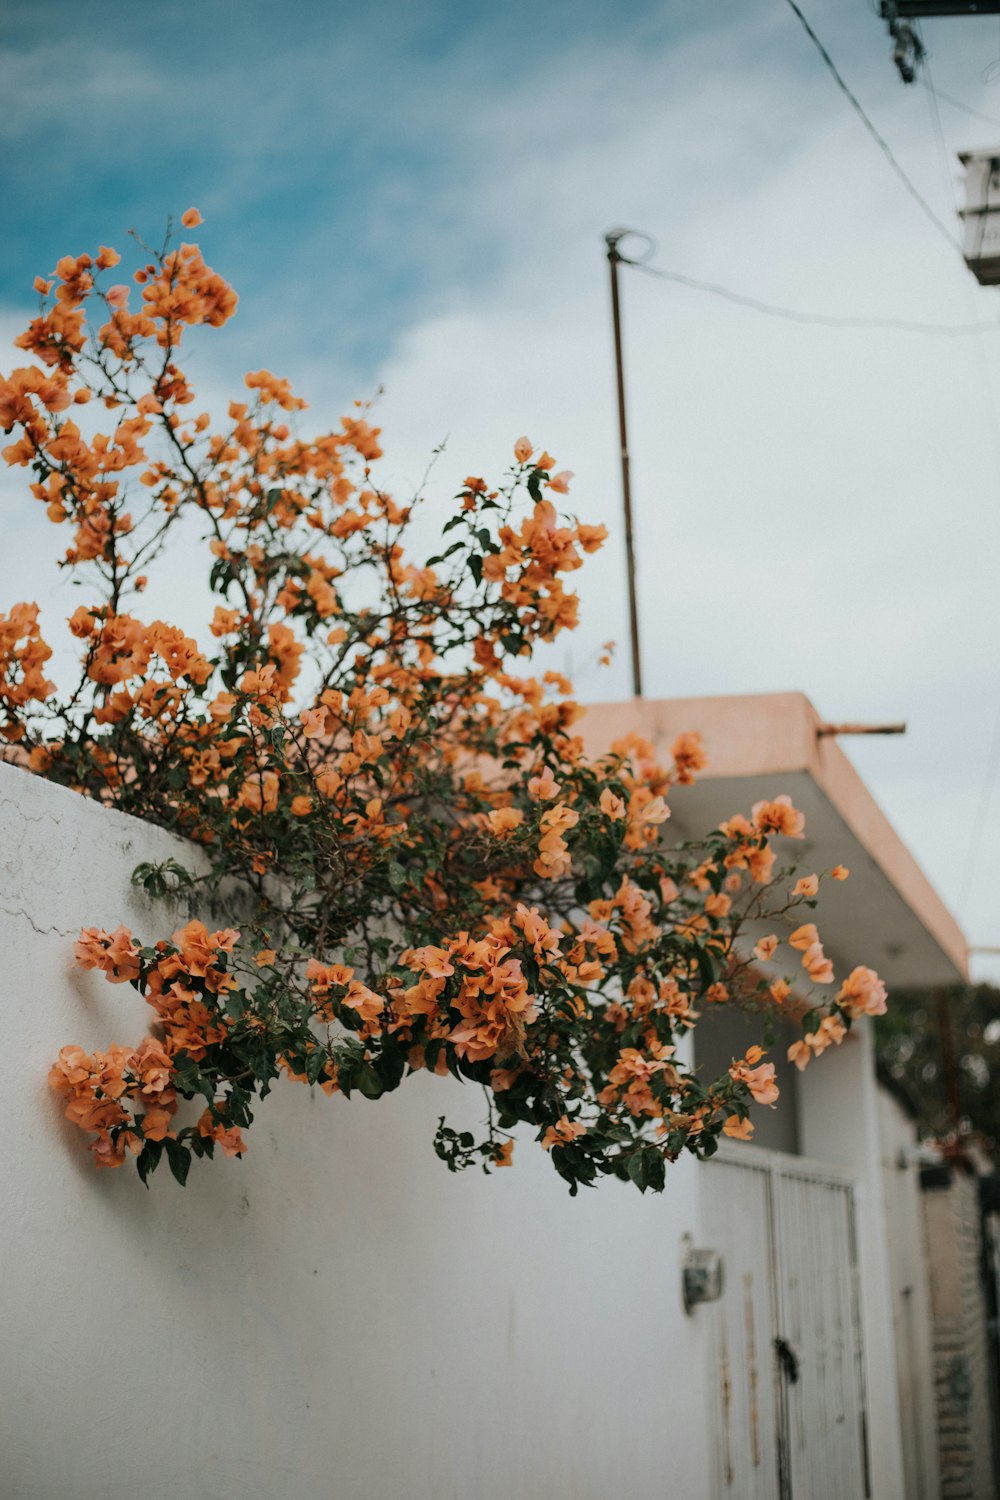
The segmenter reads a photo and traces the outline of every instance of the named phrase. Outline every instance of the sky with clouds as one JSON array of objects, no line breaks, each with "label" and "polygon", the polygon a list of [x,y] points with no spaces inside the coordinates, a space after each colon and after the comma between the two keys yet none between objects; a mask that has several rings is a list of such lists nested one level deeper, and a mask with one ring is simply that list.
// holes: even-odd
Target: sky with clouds
[{"label": "sky with clouds", "polygon": [[[522,431],[576,472],[571,503],[585,519],[609,523],[613,540],[580,577],[584,626],[554,653],[586,701],[629,695],[627,629],[604,231],[627,224],[655,236],[657,265],[785,306],[831,315],[999,325],[971,338],[826,328],[780,321],[632,271],[622,280],[642,630],[648,696],[803,689],[828,719],[907,720],[906,737],[842,743],[975,944],[1000,944],[1000,787],[983,807],[1000,699],[1000,291],[981,289],[903,188],[835,85],[785,0],[548,0],[383,1],[379,6],[175,0],[169,7],[7,0],[0,26],[1,349],[32,312],[31,279],[63,254],[160,234],[167,214],[199,206],[205,257],[238,288],[240,312],[222,333],[200,339],[186,365],[214,404],[239,391],[244,370],[264,365],[292,379],[318,429],[378,390],[387,487],[418,484],[433,448],[448,439],[429,486],[440,515],[466,472],[499,473]],[[926,88],[900,84],[872,0],[801,4],[914,183],[956,235],[957,150],[1000,144],[1000,27],[996,17],[925,22],[934,86],[992,121],[940,102],[943,150]],[[50,581],[61,539],[12,475],[1,480],[0,604],[38,596],[53,619],[77,603],[67,582]],[[168,579],[172,614],[192,628],[202,600],[181,556]],[[613,668],[594,666],[604,640],[622,643]]]}]

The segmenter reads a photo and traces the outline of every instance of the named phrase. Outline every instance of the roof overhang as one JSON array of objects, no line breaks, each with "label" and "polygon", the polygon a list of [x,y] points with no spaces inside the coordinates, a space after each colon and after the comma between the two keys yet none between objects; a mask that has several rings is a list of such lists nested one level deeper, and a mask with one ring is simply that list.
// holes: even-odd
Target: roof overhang
[{"label": "roof overhang", "polygon": [[710,763],[694,787],[676,789],[670,800],[672,818],[666,829],[682,840],[694,839],[757,800],[787,793],[806,818],[804,842],[786,847],[798,856],[803,873],[844,864],[851,870],[847,883],[826,886],[816,920],[827,951],[841,971],[862,962],[876,968],[889,986],[920,988],[960,983],[968,980],[967,945],[961,930],[833,737],[820,735],[821,718],[803,693],[629,701],[588,707],[581,728],[589,753],[601,754],[622,734],[633,731],[649,739],[665,761],[675,736],[687,730],[701,733]]}]

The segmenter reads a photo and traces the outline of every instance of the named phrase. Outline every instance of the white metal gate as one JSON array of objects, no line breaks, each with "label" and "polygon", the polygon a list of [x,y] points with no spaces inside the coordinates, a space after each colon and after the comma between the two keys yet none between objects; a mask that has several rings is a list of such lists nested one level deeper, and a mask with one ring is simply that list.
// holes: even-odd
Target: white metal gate
[{"label": "white metal gate", "polygon": [[824,1166],[795,1157],[742,1146],[723,1148],[706,1169],[704,1216],[706,1242],[723,1256],[725,1283],[721,1301],[698,1310],[713,1317],[712,1413],[716,1460],[714,1495],[723,1500],[866,1500],[870,1493],[853,1191],[851,1180]]}]

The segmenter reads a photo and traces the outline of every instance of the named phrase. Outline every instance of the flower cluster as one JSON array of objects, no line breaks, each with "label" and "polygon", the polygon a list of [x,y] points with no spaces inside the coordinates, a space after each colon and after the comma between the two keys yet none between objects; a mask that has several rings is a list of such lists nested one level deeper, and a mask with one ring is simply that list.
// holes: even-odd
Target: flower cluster
[{"label": "flower cluster", "polygon": [[[699,737],[682,734],[662,765],[648,742],[627,733],[600,758],[586,752],[570,685],[559,673],[529,674],[533,647],[576,625],[579,603],[569,581],[607,533],[556,511],[573,477],[522,436],[499,483],[469,475],[444,518],[439,551],[414,560],[410,546],[422,494],[395,499],[377,481],[381,434],[361,407],[319,437],[300,432],[304,402],[270,370],[253,371],[221,420],[199,409],[178,354],[191,329],[225,325],[237,300],[194,245],[168,241],[160,253],[141,248],[130,284],[105,284],[122,259],[114,249],[64,259],[37,284],[39,313],[17,343],[34,361],[0,379],[0,422],[13,436],[4,453],[67,539],[62,560],[85,588],[67,627],[80,655],[79,679],[61,691],[42,672],[50,656],[34,605],[16,604],[0,617],[0,701],[6,757],[91,797],[167,827],[201,848],[195,871],[144,865],[135,876],[153,896],[177,887],[218,921],[220,890],[238,890],[239,930],[193,922],[147,947],[127,929],[84,931],[76,961],[138,991],[151,1010],[150,1034],[134,1048],[63,1049],[50,1077],[69,1118],[90,1134],[97,1164],[117,1166],[132,1153],[143,1178],[164,1158],[183,1181],[192,1157],[242,1153],[254,1110],[279,1078],[373,1099],[420,1071],[481,1084],[487,1112],[482,1140],[441,1125],[434,1145],[449,1167],[510,1165],[516,1128],[531,1130],[572,1190],[608,1173],[655,1190],[679,1154],[711,1155],[721,1135],[749,1136],[751,1108],[776,1102],[774,1066],[755,1045],[717,1080],[700,1076],[684,1043],[707,1006],[743,1005],[803,1023],[791,1055],[799,1067],[886,1003],[877,975],[857,967],[833,997],[834,971],[811,921],[821,877],[790,875],[782,854],[803,837],[803,818],[786,796],[758,804],[682,849],[667,839],[670,797],[705,768]],[[141,609],[148,576],[183,515],[200,525],[216,607],[197,639]]]}]

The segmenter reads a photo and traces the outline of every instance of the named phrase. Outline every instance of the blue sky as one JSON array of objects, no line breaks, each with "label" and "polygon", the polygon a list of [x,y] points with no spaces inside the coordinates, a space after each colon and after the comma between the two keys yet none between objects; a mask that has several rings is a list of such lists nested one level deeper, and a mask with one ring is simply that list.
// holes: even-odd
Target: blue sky
[{"label": "blue sky", "polygon": [[[471,288],[490,278],[509,250],[463,188],[501,166],[505,132],[524,150],[537,149],[539,185],[558,182],[561,149],[583,113],[592,127],[647,108],[650,73],[633,65],[643,56],[667,60],[679,37],[714,35],[720,63],[730,55],[733,21],[748,9],[731,1],[708,8],[634,0],[626,7],[609,0],[509,0],[494,6],[427,0],[360,6],[337,3],[227,3],[181,0],[166,6],[62,3],[8,5],[4,33],[3,189],[7,230],[0,296],[12,301],[69,246],[84,248],[123,224],[155,236],[167,212],[197,202],[209,220],[212,253],[249,302],[266,299],[274,322],[293,322],[300,347],[321,353],[335,340],[338,355],[371,379],[400,328],[457,282]],[[762,5],[757,27],[740,29],[741,65],[753,69],[766,53],[802,51],[792,28],[771,24]],[[532,257],[540,228],[512,202],[508,217],[522,254]],[[554,96],[565,98],[564,128],[547,107]],[[514,107],[520,119],[494,127]],[[531,141],[531,117],[539,119],[539,139]]]},{"label": "blue sky", "polygon": [[[462,213],[461,183],[477,171],[477,117],[513,91],[545,90],[563,55],[581,41],[601,49],[623,30],[619,6],[586,0],[479,7],[456,3],[342,4],[187,3],[164,6],[35,4],[12,8],[6,23],[6,96],[15,106],[4,111],[4,192],[9,230],[0,293],[14,299],[68,244],[86,246],[123,223],[155,234],[167,211],[197,202],[211,223],[212,252],[248,299],[265,295],[276,316],[300,321],[299,338],[316,350],[336,338],[339,353],[374,371],[397,327],[456,277],[469,284],[489,275],[495,259],[489,227]],[[633,4],[623,28],[657,46],[668,29],[660,6]]]},{"label": "blue sky", "polygon": [[[387,482],[404,491],[418,481],[435,444],[449,438],[430,488],[442,508],[464,473],[499,471],[523,431],[576,472],[573,507],[612,526],[612,541],[581,577],[584,627],[559,656],[587,700],[628,696],[627,649],[603,676],[592,666],[600,642],[626,632],[604,231],[625,222],[655,235],[659,264],[775,302],[824,313],[997,323],[1000,292],[981,290],[907,196],[847,105],[784,1],[502,0],[491,6],[424,0],[363,6],[181,0],[168,6],[7,1],[0,27],[0,196],[5,234],[0,262],[0,346],[6,347],[32,310],[31,280],[64,253],[123,243],[129,226],[155,238],[169,213],[200,207],[205,256],[241,293],[237,319],[193,345],[188,365],[215,408],[260,364],[287,376],[314,405],[305,420],[320,427],[381,386]],[[649,696],[804,689],[830,719],[908,719],[906,739],[847,746],[877,796],[976,942],[1000,943],[1000,905],[989,878],[1000,833],[1000,787],[991,802],[971,896],[965,879],[1000,695],[1000,335],[962,341],[786,325],[631,273],[623,285],[644,647]],[[926,23],[936,87],[997,120],[995,126],[942,103],[943,156],[924,88],[900,85],[884,29],[867,0],[801,1],[841,67],[934,211],[955,228],[956,151],[1000,142],[1000,29],[995,18]],[[0,597],[40,597],[56,622],[78,601],[50,570],[60,540],[11,475],[0,479],[5,528]],[[181,557],[154,606],[196,629],[203,600]]]}]

